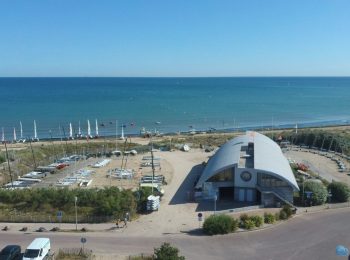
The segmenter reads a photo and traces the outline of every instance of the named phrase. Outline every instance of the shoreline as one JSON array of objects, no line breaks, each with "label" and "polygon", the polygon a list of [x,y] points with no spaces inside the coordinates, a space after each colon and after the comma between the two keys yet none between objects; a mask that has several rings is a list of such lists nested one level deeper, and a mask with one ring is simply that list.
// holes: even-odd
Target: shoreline
[{"label": "shoreline", "polygon": [[[297,124],[286,123],[286,124],[270,125],[263,125],[259,126],[257,125],[237,127],[213,128],[208,127],[207,129],[194,129],[187,131],[173,131],[162,133],[158,131],[158,135],[151,131],[147,131],[154,137],[167,137],[185,135],[212,134],[238,133],[252,130],[260,132],[282,131],[287,130],[317,129],[323,128],[344,127],[350,127],[350,122],[347,120],[330,120],[328,121],[312,122],[308,122]],[[53,137],[47,136],[39,139],[39,142],[57,141],[76,141],[110,139],[116,139],[122,141],[120,134],[106,134],[102,134],[97,137],[89,138],[84,137],[72,138],[65,136],[57,136]],[[124,137],[127,138],[127,137],[138,138],[136,137],[144,138],[141,133],[132,133],[124,132]],[[7,144],[23,143],[18,141],[13,143],[13,140],[6,140],[5,138]],[[30,138],[26,137],[27,143]],[[38,141],[31,141],[34,143],[38,142]]]}]

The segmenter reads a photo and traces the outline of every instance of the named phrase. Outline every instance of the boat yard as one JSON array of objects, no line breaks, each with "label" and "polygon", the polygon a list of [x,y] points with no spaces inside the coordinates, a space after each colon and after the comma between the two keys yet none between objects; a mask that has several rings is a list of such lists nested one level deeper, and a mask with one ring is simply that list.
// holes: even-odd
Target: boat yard
[{"label": "boat yard", "polygon": [[[5,188],[33,188],[56,187],[79,188],[88,188],[117,187],[121,189],[137,189],[141,183],[146,183],[153,182],[148,178],[152,176],[152,165],[147,156],[141,154],[131,155],[129,154],[124,156],[113,156],[109,158],[97,158],[91,157],[87,159],[80,157],[73,156],[61,158],[58,162],[45,166],[37,167],[43,171],[33,171],[21,176],[11,184],[11,182],[6,184]],[[165,181],[170,182],[172,177],[173,169],[169,162],[157,156],[154,165],[155,175],[154,184],[162,186]],[[158,182],[161,175],[162,182]],[[157,154],[162,152],[154,152]],[[147,162],[145,165],[145,159]]]}]

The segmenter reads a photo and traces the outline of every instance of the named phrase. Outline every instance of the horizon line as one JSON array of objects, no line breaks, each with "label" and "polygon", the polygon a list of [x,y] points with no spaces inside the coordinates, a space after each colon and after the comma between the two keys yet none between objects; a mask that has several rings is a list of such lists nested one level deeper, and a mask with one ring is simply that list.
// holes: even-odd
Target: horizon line
[{"label": "horizon line", "polygon": [[323,76],[313,76],[315,75],[301,76],[294,75],[292,76],[0,76],[0,78],[349,78],[350,76],[350,75],[336,76],[329,75]]}]

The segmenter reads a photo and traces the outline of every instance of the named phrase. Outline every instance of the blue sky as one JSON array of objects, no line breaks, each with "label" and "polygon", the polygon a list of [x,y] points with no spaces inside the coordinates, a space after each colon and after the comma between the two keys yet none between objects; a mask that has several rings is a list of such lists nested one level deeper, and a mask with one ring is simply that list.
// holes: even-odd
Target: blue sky
[{"label": "blue sky", "polygon": [[218,1],[160,0],[91,1],[85,0],[21,0],[0,0],[0,76],[350,76],[350,0],[222,0]]}]

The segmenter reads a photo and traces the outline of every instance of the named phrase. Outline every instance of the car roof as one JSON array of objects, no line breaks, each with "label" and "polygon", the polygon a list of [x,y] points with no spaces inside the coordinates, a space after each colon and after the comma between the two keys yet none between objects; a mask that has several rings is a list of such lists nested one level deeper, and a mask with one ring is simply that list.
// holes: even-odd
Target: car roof
[{"label": "car roof", "polygon": [[9,252],[14,248],[20,248],[18,249],[22,248],[18,245],[8,245],[2,249],[1,252],[1,253],[5,253]]},{"label": "car roof", "polygon": [[28,249],[39,249],[43,247],[48,243],[50,242],[49,238],[36,238],[36,240],[35,238],[27,248]]}]

